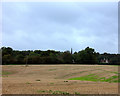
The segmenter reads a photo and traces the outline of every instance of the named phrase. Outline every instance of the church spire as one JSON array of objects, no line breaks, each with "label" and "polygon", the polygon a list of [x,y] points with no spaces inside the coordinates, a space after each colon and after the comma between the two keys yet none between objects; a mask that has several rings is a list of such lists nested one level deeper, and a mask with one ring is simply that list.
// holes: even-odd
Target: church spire
[{"label": "church spire", "polygon": [[71,49],[71,55],[72,53],[72,47]]}]

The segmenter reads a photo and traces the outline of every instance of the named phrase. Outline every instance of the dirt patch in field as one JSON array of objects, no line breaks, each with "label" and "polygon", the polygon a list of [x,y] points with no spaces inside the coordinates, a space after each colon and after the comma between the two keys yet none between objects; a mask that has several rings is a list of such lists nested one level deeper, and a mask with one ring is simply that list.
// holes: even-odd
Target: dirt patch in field
[{"label": "dirt patch in field", "polygon": [[[73,94],[76,92],[80,93],[81,94],[117,94],[118,92],[118,85],[117,83],[99,82],[86,81],[74,80],[67,80],[70,78],[78,77],[91,74],[96,74],[100,76],[101,74],[105,76],[110,76],[114,74],[115,73],[110,73],[113,72],[117,72],[118,70],[117,66],[112,66],[106,65],[108,66],[100,65],[77,65],[76,66],[70,65],[31,65],[27,67],[26,67],[22,65],[5,65],[1,68],[3,72],[8,71],[14,73],[12,74],[7,74],[7,76],[2,78],[2,88],[3,86],[2,93],[5,94],[47,94],[47,91],[51,90],[52,91],[58,91],[67,92],[71,94]],[[111,71],[109,72],[104,73],[106,71]]]}]

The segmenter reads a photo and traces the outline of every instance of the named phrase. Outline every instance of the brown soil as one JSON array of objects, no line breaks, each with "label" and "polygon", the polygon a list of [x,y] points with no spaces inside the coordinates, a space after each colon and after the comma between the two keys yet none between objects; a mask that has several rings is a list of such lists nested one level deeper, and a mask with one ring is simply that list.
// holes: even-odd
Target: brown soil
[{"label": "brown soil", "polygon": [[[73,93],[77,92],[81,94],[117,94],[118,92],[118,83],[99,82],[86,81],[74,80],[66,80],[70,78],[78,77],[91,74],[97,74],[101,76],[101,77],[108,76],[114,75],[114,73],[110,73],[113,72],[118,72],[118,68],[117,66],[101,65],[75,65],[77,66],[71,65],[30,65],[27,67],[26,67],[23,65],[6,65],[2,66],[2,71],[7,72],[12,72],[9,74],[4,74],[6,75],[2,77],[2,94],[48,94],[47,92],[43,92],[43,93],[37,91],[41,90],[48,91],[46,90],[59,91],[69,92],[71,94],[75,94]],[[111,71],[111,72],[105,72],[107,71]],[[69,82],[64,82],[67,81]],[[102,76],[101,75],[102,72]]]}]

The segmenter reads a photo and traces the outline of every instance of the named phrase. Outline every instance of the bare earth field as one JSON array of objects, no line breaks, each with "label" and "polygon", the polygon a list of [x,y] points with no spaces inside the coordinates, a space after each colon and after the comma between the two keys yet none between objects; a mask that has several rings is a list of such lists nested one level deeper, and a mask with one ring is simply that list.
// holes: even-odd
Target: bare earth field
[{"label": "bare earth field", "polygon": [[[3,65],[2,68],[2,94],[62,94],[60,93],[69,94],[118,94],[118,83],[116,82],[101,82],[100,80],[96,79],[95,78],[101,78],[105,77],[106,78],[110,78],[118,75],[118,68],[117,66],[105,65],[30,65],[27,67],[24,66],[26,65]],[[78,77],[82,77],[82,81],[80,80],[73,80],[70,78],[75,78]],[[90,75],[96,75],[94,78],[90,77],[89,76]],[[84,76],[88,76],[87,80]]]}]

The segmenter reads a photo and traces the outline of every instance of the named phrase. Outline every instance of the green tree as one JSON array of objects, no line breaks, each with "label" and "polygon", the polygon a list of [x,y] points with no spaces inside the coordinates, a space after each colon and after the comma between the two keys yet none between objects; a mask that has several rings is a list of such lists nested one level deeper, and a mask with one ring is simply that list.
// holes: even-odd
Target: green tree
[{"label": "green tree", "polygon": [[73,59],[72,55],[69,51],[65,51],[62,55],[62,56],[64,63],[67,63],[65,64],[70,63],[68,64],[72,63],[72,59]]},{"label": "green tree", "polygon": [[92,64],[98,63],[97,57],[95,56],[97,56],[95,50],[91,48],[87,47],[85,50],[79,51],[77,55],[76,62],[79,63]]},{"label": "green tree", "polygon": [[3,47],[1,48],[2,50],[2,55],[12,54],[13,50],[12,48],[8,47]]}]

